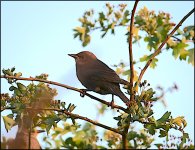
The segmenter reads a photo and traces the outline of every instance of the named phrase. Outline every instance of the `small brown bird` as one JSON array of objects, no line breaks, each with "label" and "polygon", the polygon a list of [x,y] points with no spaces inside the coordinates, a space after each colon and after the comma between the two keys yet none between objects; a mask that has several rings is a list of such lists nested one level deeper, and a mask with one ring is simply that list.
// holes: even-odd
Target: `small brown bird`
[{"label": "small brown bird", "polygon": [[70,56],[74,58],[76,62],[76,73],[79,80],[82,84],[84,86],[87,88],[87,91],[93,91],[100,94],[104,95],[106,94],[110,94],[118,96],[122,101],[128,105],[129,99],[124,95],[120,89],[120,88],[119,84],[123,84],[127,85],[130,83],[122,79],[117,75],[115,71],[110,68],[104,63],[97,58],[94,54],[88,51],[83,51],[77,54],[67,54]]}]

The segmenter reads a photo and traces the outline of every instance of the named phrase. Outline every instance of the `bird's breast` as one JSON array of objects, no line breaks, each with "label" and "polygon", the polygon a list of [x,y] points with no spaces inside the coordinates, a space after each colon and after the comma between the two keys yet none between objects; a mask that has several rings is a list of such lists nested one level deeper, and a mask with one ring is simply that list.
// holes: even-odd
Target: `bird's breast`
[{"label": "bird's breast", "polygon": [[81,66],[77,66],[76,69],[76,73],[79,80],[82,84],[84,86],[89,90],[95,90],[96,86],[95,84],[91,79],[91,78],[94,74],[94,73],[93,69],[86,67]]}]

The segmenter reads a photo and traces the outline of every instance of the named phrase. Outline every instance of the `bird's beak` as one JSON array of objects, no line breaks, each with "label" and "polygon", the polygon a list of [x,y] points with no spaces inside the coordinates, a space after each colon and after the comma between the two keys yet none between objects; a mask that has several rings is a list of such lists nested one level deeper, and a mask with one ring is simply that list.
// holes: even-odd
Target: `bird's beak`
[{"label": "bird's beak", "polygon": [[67,54],[70,56],[74,58],[75,59],[78,57],[77,54]]}]

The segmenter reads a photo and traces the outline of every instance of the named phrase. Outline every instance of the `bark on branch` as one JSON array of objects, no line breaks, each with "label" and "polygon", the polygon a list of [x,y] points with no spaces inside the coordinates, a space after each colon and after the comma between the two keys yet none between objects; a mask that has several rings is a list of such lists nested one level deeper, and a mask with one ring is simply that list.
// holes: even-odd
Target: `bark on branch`
[{"label": "bark on branch", "polygon": [[[56,111],[64,113],[69,117],[71,117],[75,119],[78,119],[83,120],[98,126],[108,130],[112,131],[121,135],[123,134],[122,132],[116,129],[100,123],[96,121],[94,121],[86,117],[80,116],[82,115],[74,114],[65,110],[54,108],[40,108],[26,107],[26,109],[33,110],[43,110],[52,111]],[[6,107],[8,108],[4,108],[3,110],[8,109],[17,109],[14,107]]]},{"label": "bark on branch", "polygon": [[[137,5],[139,1],[140,0],[136,0],[134,4],[134,5],[131,16],[130,25],[129,46],[129,53],[130,69],[130,100],[129,105],[134,99],[134,91],[133,87],[134,75],[134,68],[133,59],[132,44],[133,33],[134,17]],[[127,125],[124,129],[122,137],[123,149],[128,149],[128,144],[127,137],[128,131],[130,124],[130,120],[127,124]]]},{"label": "bark on branch", "polygon": [[[70,90],[76,91],[83,95],[85,95],[91,98],[92,99],[93,99],[109,106],[111,106],[111,103],[104,100],[98,98],[88,93],[87,93],[80,89],[73,87],[72,87],[68,85],[62,84],[57,82],[51,81],[40,79],[29,77],[31,78],[19,77],[5,75],[1,75],[1,78],[7,78],[19,80],[31,81],[35,81],[42,82],[58,86],[63,87]],[[112,106],[113,108],[123,110],[124,112],[128,112],[129,111],[124,108],[118,105],[113,104]]]}]

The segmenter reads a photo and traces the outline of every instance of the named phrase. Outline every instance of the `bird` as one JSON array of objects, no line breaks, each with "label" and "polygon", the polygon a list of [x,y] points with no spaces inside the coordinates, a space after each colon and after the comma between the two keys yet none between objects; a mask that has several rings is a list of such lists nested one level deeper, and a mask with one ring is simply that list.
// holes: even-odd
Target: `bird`
[{"label": "bird", "polygon": [[104,95],[108,94],[112,94],[112,96],[116,95],[117,96],[128,106],[129,100],[120,89],[120,84],[129,85],[129,82],[125,80],[120,78],[113,69],[109,68],[106,64],[97,58],[92,52],[88,51],[82,51],[76,54],[67,54],[70,56],[74,58],[76,63],[76,73],[77,77],[83,86],[86,87],[86,91],[91,91]]}]

